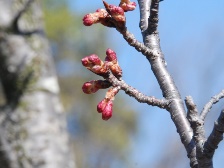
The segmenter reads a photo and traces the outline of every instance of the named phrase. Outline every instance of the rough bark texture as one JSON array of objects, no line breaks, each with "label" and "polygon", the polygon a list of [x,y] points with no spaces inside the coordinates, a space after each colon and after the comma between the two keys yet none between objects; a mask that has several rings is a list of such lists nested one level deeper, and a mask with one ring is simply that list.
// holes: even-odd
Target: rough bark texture
[{"label": "rough bark texture", "polygon": [[0,108],[0,168],[74,168],[73,156],[69,148],[68,135],[66,129],[66,122],[62,107],[58,97],[59,91],[59,87],[55,73],[48,42],[43,32],[42,13],[39,1],[31,1],[28,5],[26,0],[0,0],[0,76],[6,100],[6,104]]}]

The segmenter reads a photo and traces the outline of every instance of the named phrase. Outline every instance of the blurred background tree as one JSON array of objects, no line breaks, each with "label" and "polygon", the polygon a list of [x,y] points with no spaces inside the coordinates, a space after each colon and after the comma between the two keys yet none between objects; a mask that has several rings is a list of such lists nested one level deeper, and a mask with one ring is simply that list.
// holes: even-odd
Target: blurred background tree
[{"label": "blurred background tree", "polygon": [[97,113],[96,108],[97,102],[101,101],[104,97],[106,91],[101,91],[90,96],[83,93],[81,88],[83,83],[90,80],[98,79],[98,77],[89,73],[82,73],[87,70],[81,66],[81,58],[87,55],[94,53],[98,55],[103,59],[105,56],[105,52],[109,45],[111,47],[114,45],[106,38],[107,30],[100,26],[96,26],[90,31],[83,30],[82,19],[83,16],[69,9],[68,4],[66,0],[57,1],[53,0],[45,0],[44,4],[46,31],[51,44],[61,89],[61,98],[66,110],[68,114],[68,127],[72,137],[72,141],[74,145],[74,149],[76,156],[77,167],[82,168],[103,168],[128,167],[129,161],[127,157],[130,150],[131,136],[135,135],[136,127],[136,121],[137,119],[133,109],[131,109],[125,101],[122,96],[118,96],[115,101],[114,114],[113,119],[106,122],[101,119],[101,115]]}]

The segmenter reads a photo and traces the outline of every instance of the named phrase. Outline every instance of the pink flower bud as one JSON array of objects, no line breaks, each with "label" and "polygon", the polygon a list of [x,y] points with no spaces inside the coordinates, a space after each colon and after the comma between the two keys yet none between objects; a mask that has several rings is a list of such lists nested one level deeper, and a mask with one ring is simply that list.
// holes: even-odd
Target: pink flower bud
[{"label": "pink flower bud", "polygon": [[82,89],[84,93],[89,94],[97,92],[99,89],[95,84],[95,81],[91,81],[84,83],[82,87]]},{"label": "pink flower bud", "polygon": [[113,75],[117,77],[118,78],[120,78],[122,75],[122,70],[118,63],[116,54],[113,50],[109,49],[107,49],[106,54],[107,55],[105,59],[106,62],[104,63],[107,64]]},{"label": "pink flower bud", "polygon": [[83,20],[83,24],[86,26],[91,26],[92,24],[99,23],[99,22],[105,26],[110,27],[115,27],[114,23],[111,21],[111,17],[109,13],[104,9],[97,9],[95,13],[91,13],[84,16]]},{"label": "pink flower bud", "polygon": [[103,99],[102,101],[98,103],[97,107],[97,111],[100,113],[102,113],[104,109],[105,108],[107,103],[108,103],[108,100],[107,99]]},{"label": "pink flower bud", "polygon": [[91,67],[95,65],[102,65],[102,62],[98,56],[94,54],[92,54],[92,55],[84,57],[81,61],[82,61],[83,66],[87,67]]},{"label": "pink flower bud", "polygon": [[98,22],[99,21],[99,17],[98,13],[89,13],[91,14],[86,14],[83,18],[83,24],[86,26],[91,26],[93,24]]},{"label": "pink flower bud", "polygon": [[103,111],[102,112],[102,118],[103,120],[107,120],[111,118],[112,116],[113,108],[112,110],[113,106],[113,102],[111,101],[109,101],[106,105]]},{"label": "pink flower bud", "polygon": [[106,55],[107,55],[105,59],[105,61],[113,62],[116,63],[117,62],[117,58],[116,53],[112,50],[108,48],[106,51]]},{"label": "pink flower bud", "polygon": [[119,5],[125,12],[129,11],[133,11],[136,7],[136,3],[134,2],[129,1],[131,0],[121,0],[120,4]]},{"label": "pink flower bud", "polygon": [[121,7],[113,5],[110,5],[104,1],[103,2],[105,7],[108,12],[112,17],[113,19],[119,22],[123,22],[125,25],[126,17],[125,19],[124,11]]}]

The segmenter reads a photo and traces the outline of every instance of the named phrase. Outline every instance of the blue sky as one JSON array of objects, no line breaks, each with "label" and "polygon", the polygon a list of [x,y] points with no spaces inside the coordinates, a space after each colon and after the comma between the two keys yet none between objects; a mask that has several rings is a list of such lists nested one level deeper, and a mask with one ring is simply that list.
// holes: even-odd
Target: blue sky
[{"label": "blue sky", "polygon": [[[224,0],[218,0],[214,1],[208,0],[190,0],[186,1],[182,0],[164,0],[160,5],[160,16],[159,29],[161,41],[161,46],[168,64],[168,68],[175,81],[177,86],[180,90],[183,98],[188,95],[192,96],[197,104],[200,111],[205,103],[214,95],[224,88],[224,70],[223,66],[224,56]],[[132,156],[133,164],[137,163],[136,167],[145,168],[151,163],[153,163],[164,149],[164,142],[171,138],[178,144],[180,141],[169,115],[166,111],[153,107],[138,103],[133,99],[126,96],[127,100],[134,105],[134,108],[139,111],[138,115],[139,119],[139,129],[138,136],[133,139],[133,147],[134,151]],[[147,61],[143,56],[132,48],[122,39],[121,35],[111,28],[108,32],[108,39],[115,43],[115,48],[118,55],[119,62],[124,72],[124,78],[127,83],[135,87],[146,94],[156,96],[161,98],[161,92],[158,85]],[[94,11],[98,8],[103,8],[102,0],[86,1],[74,1],[70,0],[70,6],[72,10],[85,14]],[[130,32],[134,34],[139,41],[143,40],[138,26],[139,22],[139,12],[138,7],[135,11],[127,13],[127,26]],[[212,125],[217,118],[221,108],[223,108],[223,101],[221,104],[217,105],[208,116],[206,127],[209,134],[211,130]],[[223,153],[224,147],[221,143],[214,159],[214,167],[219,168],[223,167]],[[107,0],[112,4],[118,4],[119,0]]]}]

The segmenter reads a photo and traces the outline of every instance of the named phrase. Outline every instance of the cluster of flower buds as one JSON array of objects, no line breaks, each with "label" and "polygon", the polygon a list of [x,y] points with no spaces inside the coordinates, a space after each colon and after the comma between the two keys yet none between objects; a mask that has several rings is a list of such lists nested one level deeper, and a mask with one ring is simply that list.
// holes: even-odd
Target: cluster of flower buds
[{"label": "cluster of flower buds", "polygon": [[104,26],[111,27],[125,27],[126,20],[124,12],[131,11],[135,9],[136,5],[136,3],[129,0],[121,0],[119,6],[113,5],[109,5],[107,2],[103,1],[105,8],[106,9],[99,9],[95,11],[97,12],[86,14],[83,19],[83,24],[86,26],[91,26],[92,24],[99,23],[103,24]]},{"label": "cluster of flower buds", "polygon": [[118,87],[114,87],[110,89],[109,89],[106,94],[105,98],[100,102],[99,103],[97,106],[97,111],[100,113],[102,113],[102,118],[103,120],[107,120],[111,118],[112,117],[113,109],[113,101],[115,97],[115,95],[119,92],[119,88]]},{"label": "cluster of flower buds", "polygon": [[[100,59],[97,55],[93,54],[85,57],[81,60],[83,65],[84,66],[89,70],[98,75],[103,76],[106,80],[110,72],[118,79],[123,76],[122,75],[122,70],[119,65],[118,62],[116,54],[113,50],[107,48],[106,53],[105,61],[100,60]],[[118,92],[119,91],[119,87],[112,87],[112,88],[108,90],[104,99],[99,103],[97,107],[97,111],[102,114],[102,118],[103,120],[107,120],[112,117],[112,113],[113,101],[115,96]],[[105,80],[91,80],[93,81],[85,82],[82,87],[83,92],[87,94],[91,94],[96,92],[100,89],[106,89],[110,87],[111,87],[111,83],[109,81]]]},{"label": "cluster of flower buds", "polygon": [[97,55],[93,54],[85,57],[81,60],[83,65],[84,66],[89,70],[98,75],[105,77],[109,74],[109,71],[111,71],[114,76],[118,78],[120,78],[122,75],[122,70],[119,65],[117,59],[116,53],[112,50],[107,48],[106,53],[105,61],[100,60],[100,59]]},{"label": "cluster of flower buds", "polygon": [[113,5],[109,5],[107,2],[103,1],[105,7],[107,11],[115,21],[120,22],[121,22],[125,23],[126,19],[124,13],[124,11],[121,7]]}]

